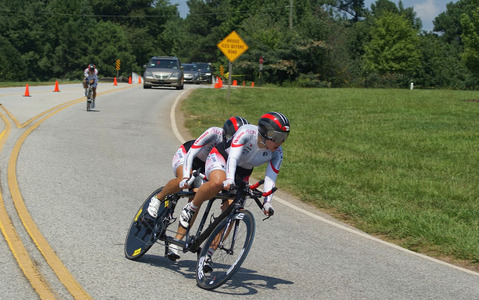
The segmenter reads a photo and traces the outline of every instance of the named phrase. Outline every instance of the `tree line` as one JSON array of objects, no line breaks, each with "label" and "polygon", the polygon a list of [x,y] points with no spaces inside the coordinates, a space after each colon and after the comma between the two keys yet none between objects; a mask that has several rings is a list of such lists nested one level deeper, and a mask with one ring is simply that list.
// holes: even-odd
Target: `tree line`
[{"label": "tree line", "polygon": [[[479,0],[462,0],[447,4],[447,10],[434,18],[434,32],[422,31],[422,23],[413,8],[405,7],[401,1],[378,0],[367,9],[362,0],[188,0],[189,15],[182,19],[176,6],[166,0],[0,0],[0,81],[42,81],[56,79],[79,79],[88,63],[94,63],[99,68],[101,76],[117,76],[115,65],[117,58],[121,61],[119,75],[127,76],[133,72],[142,73],[142,67],[152,55],[177,55],[183,62],[200,61],[211,62],[217,71],[220,65],[227,66],[228,60],[217,47],[218,43],[234,29],[250,48],[234,62],[234,73],[244,79],[290,86],[313,87],[407,87],[412,81],[417,87],[431,88],[475,89],[479,88]],[[259,70],[259,57],[264,59],[263,70]]]}]

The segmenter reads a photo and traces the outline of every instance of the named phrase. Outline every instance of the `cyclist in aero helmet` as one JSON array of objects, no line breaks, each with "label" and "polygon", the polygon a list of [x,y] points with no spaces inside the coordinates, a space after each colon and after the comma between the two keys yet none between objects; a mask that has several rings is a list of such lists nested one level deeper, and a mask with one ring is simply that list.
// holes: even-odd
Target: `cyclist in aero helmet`
[{"label": "cyclist in aero helmet", "polygon": [[[204,171],[205,162],[209,152],[213,147],[227,139],[231,138],[238,129],[245,124],[249,124],[247,120],[241,117],[236,116],[228,119],[224,124],[223,128],[217,127],[210,127],[195,140],[190,140],[179,147],[174,156],[172,162],[172,169],[176,177],[170,180],[163,188],[161,192],[151,198],[148,209],[148,217],[152,218],[156,218],[161,201],[168,195],[179,191],[183,188],[188,188],[187,183],[191,175],[192,171],[202,168]],[[175,245],[170,245],[173,251],[169,250],[169,257],[175,261],[179,257]]]},{"label": "cyclist in aero helmet", "polygon": [[89,65],[84,71],[84,76],[83,85],[85,89],[85,96],[87,96],[87,81],[91,84],[93,92],[93,99],[92,108],[94,108],[95,104],[96,94],[96,90],[98,82],[98,75],[97,77],[98,71],[94,64],[89,64]]},{"label": "cyclist in aero helmet", "polygon": [[223,127],[223,141],[228,141],[234,134],[242,125],[249,124],[247,120],[241,117],[237,116],[229,118],[224,124]]},{"label": "cyclist in aero helmet", "polygon": [[281,143],[285,141],[288,136],[290,131],[289,128],[289,120],[282,114],[276,112],[272,112],[266,114],[261,117],[258,123],[258,130],[260,135],[265,139],[271,140],[275,143]]},{"label": "cyclist in aero helmet", "polygon": [[[235,181],[236,174],[244,181],[248,181],[254,167],[267,164],[263,191],[268,192],[274,187],[283,159],[283,151],[281,146],[288,136],[290,131],[290,124],[288,118],[279,112],[269,112],[260,118],[257,126],[248,124],[241,127],[231,139],[212,148],[206,160],[205,171],[208,181],[199,187],[193,200],[184,207],[180,217],[180,226],[186,229],[193,223],[198,209],[204,201],[211,198],[224,189],[228,190]],[[272,194],[264,198],[264,215],[272,215],[274,211],[271,205]],[[204,271],[212,270],[211,256],[215,249],[208,249],[209,256],[207,258]],[[222,207],[223,211],[231,203],[227,200]]]}]

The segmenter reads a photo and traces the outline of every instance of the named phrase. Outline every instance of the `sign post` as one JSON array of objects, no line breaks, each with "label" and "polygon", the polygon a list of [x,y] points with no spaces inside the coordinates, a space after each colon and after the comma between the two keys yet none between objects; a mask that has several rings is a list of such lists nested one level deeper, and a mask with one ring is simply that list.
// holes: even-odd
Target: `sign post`
[{"label": "sign post", "polygon": [[230,93],[231,79],[233,74],[232,67],[232,63],[249,48],[247,45],[235,31],[233,31],[219,43],[218,42],[217,46],[229,60],[229,65],[228,88],[228,94],[227,98],[229,104]]},{"label": "sign post", "polygon": [[262,78],[261,74],[262,76],[263,64],[264,60],[263,57],[260,57],[259,60],[259,72],[260,86],[262,86]]}]

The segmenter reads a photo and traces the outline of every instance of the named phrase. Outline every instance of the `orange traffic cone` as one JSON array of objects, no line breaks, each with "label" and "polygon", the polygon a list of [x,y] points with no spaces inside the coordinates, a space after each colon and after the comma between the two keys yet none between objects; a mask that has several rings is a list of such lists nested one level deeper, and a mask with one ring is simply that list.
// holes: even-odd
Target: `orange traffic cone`
[{"label": "orange traffic cone", "polygon": [[130,75],[129,78],[128,84],[132,84],[132,79]]},{"label": "orange traffic cone", "polygon": [[245,82],[244,80],[242,85],[245,86]]},{"label": "orange traffic cone", "polygon": [[60,92],[58,84],[58,81],[55,82],[55,87],[53,92]]},{"label": "orange traffic cone", "polygon": [[254,87],[254,82],[252,82],[251,87]]},{"label": "orange traffic cone", "polygon": [[141,76],[140,76],[138,80],[138,83],[142,83]]},{"label": "orange traffic cone", "polygon": [[220,89],[223,85],[222,79],[220,77],[219,79],[219,87]]},{"label": "orange traffic cone", "polygon": [[233,86],[237,86],[237,80],[234,80],[233,82]]},{"label": "orange traffic cone", "polygon": [[29,85],[27,84],[26,83],[26,88],[25,92],[24,97],[30,97],[29,89]]},{"label": "orange traffic cone", "polygon": [[214,86],[215,89],[219,89],[220,87],[219,88],[219,84],[217,81]]},{"label": "orange traffic cone", "polygon": [[115,76],[114,80],[114,84],[112,85],[117,86],[117,79]]}]

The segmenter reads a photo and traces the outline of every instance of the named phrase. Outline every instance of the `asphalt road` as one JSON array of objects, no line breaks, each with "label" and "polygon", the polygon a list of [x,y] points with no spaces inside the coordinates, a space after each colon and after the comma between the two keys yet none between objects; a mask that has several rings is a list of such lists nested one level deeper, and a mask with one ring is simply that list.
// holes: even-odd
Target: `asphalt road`
[{"label": "asphalt road", "polygon": [[[0,89],[2,128],[0,162],[0,179],[3,204],[11,224],[0,218],[3,236],[0,241],[0,299],[37,299],[40,288],[31,281],[40,278],[52,295],[60,299],[86,298],[103,299],[165,298],[170,299],[444,299],[479,299],[479,274],[439,262],[378,240],[338,222],[280,192],[273,201],[276,213],[273,218],[263,222],[261,212],[253,205],[250,209],[255,215],[257,226],[256,236],[251,250],[240,271],[225,285],[214,291],[205,291],[197,287],[194,277],[196,255],[187,253],[176,264],[163,257],[164,248],[156,244],[140,261],[131,261],[124,258],[123,247],[126,232],[137,209],[147,195],[172,177],[171,159],[180,142],[171,122],[171,109],[180,95],[197,86],[186,86],[186,90],[160,89],[143,90],[140,85],[121,85],[117,87],[106,84],[100,86],[95,111],[87,113],[79,86],[60,86],[61,93],[52,93],[54,87],[30,88],[31,98],[23,97],[24,88]],[[22,243],[31,261],[34,275],[29,278],[19,265],[28,261],[17,247],[18,241]],[[31,120],[54,106],[53,114]],[[9,228],[16,232],[19,241],[9,233]],[[29,215],[35,224],[28,223]],[[18,201],[25,204],[24,211]],[[40,233],[35,233],[35,225]]]}]

